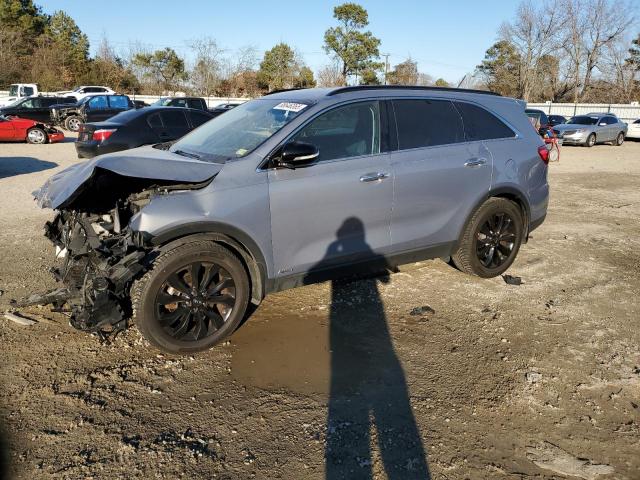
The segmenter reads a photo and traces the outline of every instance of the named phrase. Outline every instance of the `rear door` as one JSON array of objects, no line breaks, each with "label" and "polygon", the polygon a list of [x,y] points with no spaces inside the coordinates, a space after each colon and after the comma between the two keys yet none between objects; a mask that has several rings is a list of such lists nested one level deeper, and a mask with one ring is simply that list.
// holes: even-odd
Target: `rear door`
[{"label": "rear door", "polygon": [[203,99],[199,98],[191,98],[187,100],[187,106],[190,108],[201,110],[207,110],[206,105],[206,104]]},{"label": "rear door", "polygon": [[461,114],[450,100],[422,98],[392,100],[397,128],[398,150],[391,155],[391,162],[395,178],[391,236],[394,253],[417,251],[430,247],[443,251],[438,255],[447,255],[470,211],[489,190],[491,183],[492,156],[482,141],[466,139]]}]

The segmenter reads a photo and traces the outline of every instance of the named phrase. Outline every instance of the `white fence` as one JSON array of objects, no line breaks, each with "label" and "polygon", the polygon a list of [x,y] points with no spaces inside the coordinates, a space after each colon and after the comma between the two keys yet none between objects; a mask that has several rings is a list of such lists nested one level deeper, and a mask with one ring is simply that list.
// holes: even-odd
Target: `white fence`
[{"label": "white fence", "polygon": [[[219,105],[224,104],[231,102],[236,103],[240,103],[245,102],[249,100],[249,98],[235,97],[202,97],[206,101],[209,108],[212,108]],[[153,95],[138,95],[132,94],[128,96],[133,100],[140,100],[150,104],[156,101],[161,98],[161,96]],[[0,91],[0,97],[9,95],[9,91]],[[42,92],[43,95],[54,95],[54,92]]]},{"label": "white fence", "polygon": [[614,114],[623,121],[629,123],[640,118],[640,105],[636,104],[592,104],[554,103],[529,103],[527,107],[541,110],[548,114],[562,115],[566,117],[571,117],[576,115],[585,114],[592,112],[605,112]]}]

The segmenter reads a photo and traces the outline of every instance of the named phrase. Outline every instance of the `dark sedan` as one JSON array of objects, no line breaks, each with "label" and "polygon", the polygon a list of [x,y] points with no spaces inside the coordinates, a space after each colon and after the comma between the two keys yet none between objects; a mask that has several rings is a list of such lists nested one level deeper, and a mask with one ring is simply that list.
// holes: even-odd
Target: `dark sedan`
[{"label": "dark sedan", "polygon": [[124,150],[146,145],[176,140],[192,130],[213,118],[212,114],[199,110],[185,108],[165,107],[149,107],[141,109],[126,111],[114,116],[107,121],[81,124],[78,139],[75,143],[76,150],[79,158],[91,158],[101,154]]},{"label": "dark sedan", "polygon": [[553,127],[554,126],[561,124],[566,123],[567,119],[567,118],[561,115],[549,115],[548,118],[549,122],[549,126]]}]

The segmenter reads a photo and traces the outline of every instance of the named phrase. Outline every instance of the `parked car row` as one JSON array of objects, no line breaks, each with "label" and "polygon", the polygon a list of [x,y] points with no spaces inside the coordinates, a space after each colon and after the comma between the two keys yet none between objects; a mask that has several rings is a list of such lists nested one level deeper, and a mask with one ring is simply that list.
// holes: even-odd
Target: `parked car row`
[{"label": "parked car row", "polygon": [[78,137],[75,146],[79,158],[89,158],[102,154],[134,148],[145,145],[175,141],[197,127],[215,117],[210,112],[188,108],[162,107],[157,106],[135,110],[131,110],[120,113],[103,122],[93,122],[81,124]]},{"label": "parked car row", "polygon": [[544,111],[536,109],[526,109],[525,111],[534,124],[539,126],[539,132],[543,137],[550,129],[557,139],[561,140],[562,144],[571,145],[579,145],[591,147],[598,143],[610,142],[614,145],[621,146],[626,137],[633,138],[640,138],[640,120],[635,120],[633,129],[624,122],[618,119],[616,115],[608,112],[592,112],[585,115],[577,115],[568,119],[560,115],[547,115]]}]

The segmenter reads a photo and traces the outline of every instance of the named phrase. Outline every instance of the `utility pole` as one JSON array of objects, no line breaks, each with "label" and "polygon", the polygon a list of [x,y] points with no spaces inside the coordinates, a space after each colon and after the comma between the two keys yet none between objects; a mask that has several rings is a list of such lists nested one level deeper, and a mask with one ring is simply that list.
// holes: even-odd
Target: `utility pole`
[{"label": "utility pole", "polygon": [[385,66],[384,81],[384,85],[387,85],[387,77],[389,69],[389,61],[388,61],[390,54],[388,53],[381,55],[385,57]]}]

